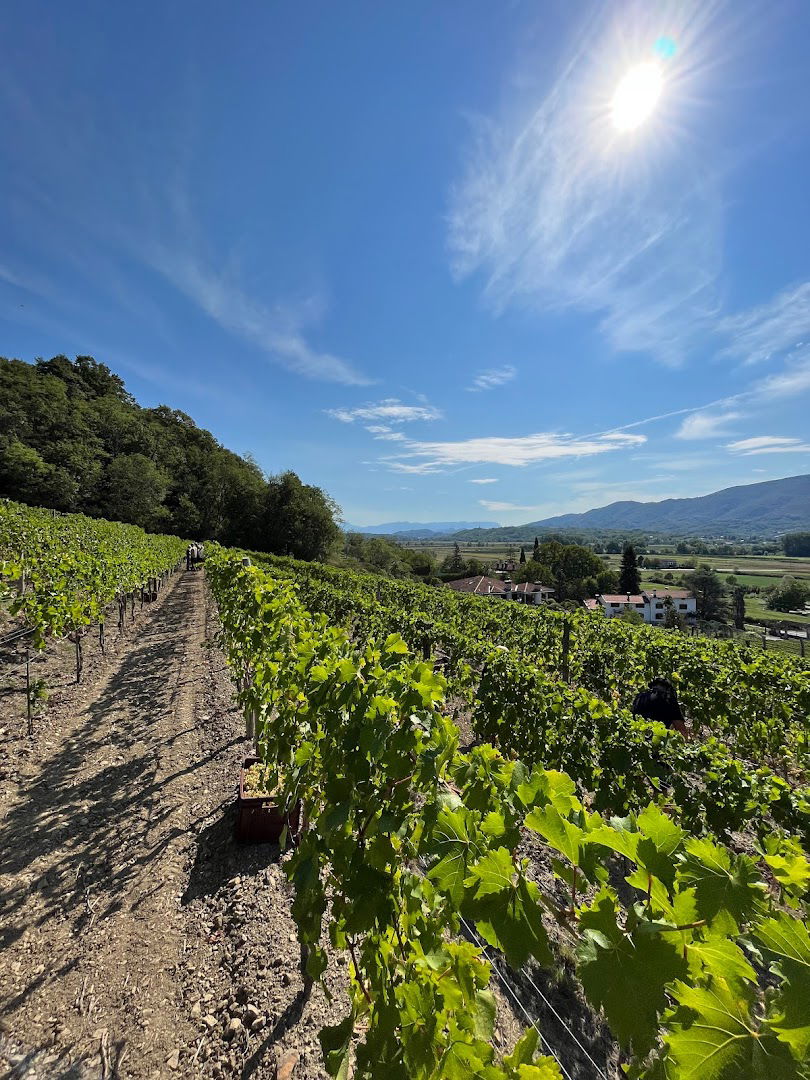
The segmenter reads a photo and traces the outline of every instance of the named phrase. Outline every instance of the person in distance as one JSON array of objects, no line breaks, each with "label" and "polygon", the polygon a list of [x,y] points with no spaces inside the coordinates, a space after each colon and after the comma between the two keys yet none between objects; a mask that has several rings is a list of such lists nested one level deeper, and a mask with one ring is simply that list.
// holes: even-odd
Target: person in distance
[{"label": "person in distance", "polygon": [[663,723],[666,728],[676,730],[686,738],[688,733],[675,689],[669,680],[662,678],[654,678],[650,684],[649,688],[639,693],[633,701],[632,713],[649,720]]}]

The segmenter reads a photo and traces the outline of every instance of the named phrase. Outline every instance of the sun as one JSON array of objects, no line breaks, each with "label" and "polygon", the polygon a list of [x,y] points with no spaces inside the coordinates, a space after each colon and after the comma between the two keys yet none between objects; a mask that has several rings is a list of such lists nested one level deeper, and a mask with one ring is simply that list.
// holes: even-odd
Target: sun
[{"label": "sun", "polygon": [[634,130],[647,120],[653,112],[659,100],[664,85],[661,67],[656,62],[643,62],[629,69],[619,83],[611,104],[611,117],[613,125],[617,131],[624,132]]}]

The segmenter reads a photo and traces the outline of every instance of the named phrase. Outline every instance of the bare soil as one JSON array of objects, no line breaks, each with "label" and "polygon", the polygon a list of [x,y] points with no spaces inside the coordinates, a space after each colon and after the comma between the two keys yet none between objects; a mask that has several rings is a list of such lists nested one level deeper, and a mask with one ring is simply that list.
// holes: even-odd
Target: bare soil
[{"label": "bare soil", "polygon": [[278,846],[240,847],[234,843],[235,792],[240,762],[248,748],[220,651],[209,646],[217,625],[200,572],[178,575],[142,618],[142,629],[85,666],[85,682],[72,688],[69,672],[55,673],[59,694],[29,740],[15,694],[0,722],[3,770],[0,781],[0,1075],[51,1078],[206,1076],[274,1077],[292,1068],[296,1078],[323,1077],[316,1032],[344,1012],[340,964],[336,963],[331,1009],[319,988],[304,996],[299,953]]}]

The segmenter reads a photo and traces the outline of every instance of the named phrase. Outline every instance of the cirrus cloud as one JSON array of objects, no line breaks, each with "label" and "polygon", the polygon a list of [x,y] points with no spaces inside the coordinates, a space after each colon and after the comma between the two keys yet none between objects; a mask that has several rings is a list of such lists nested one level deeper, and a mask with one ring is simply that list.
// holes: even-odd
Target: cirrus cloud
[{"label": "cirrus cloud", "polygon": [[803,443],[799,438],[767,435],[763,436],[752,437],[727,444],[725,448],[734,453],[749,455],[779,453],[799,453],[810,452],[810,443]]},{"label": "cirrus cloud", "polygon": [[336,408],[324,410],[330,417],[345,423],[351,423],[357,420],[373,421],[377,420],[386,422],[387,424],[420,421],[432,421],[442,419],[443,415],[439,409],[431,405],[407,405],[395,398],[388,398],[375,403],[369,403],[351,408]]},{"label": "cirrus cloud", "polygon": [[[522,466],[548,460],[584,457],[642,445],[646,442],[646,436],[621,432],[612,432],[596,436],[576,437],[570,434],[540,433],[518,437],[485,437],[443,442],[408,442],[406,457],[425,457],[432,472],[442,466],[455,466],[473,464],[492,464]],[[420,468],[392,462],[388,465],[399,471],[414,471]]]},{"label": "cirrus cloud", "polygon": [[732,411],[721,413],[705,411],[693,413],[685,417],[674,437],[684,440],[697,440],[710,438],[715,436],[728,434],[728,425],[742,418],[745,414]]},{"label": "cirrus cloud", "polygon": [[470,392],[479,392],[494,389],[514,380],[517,374],[517,369],[511,365],[506,365],[502,367],[481,372],[474,377],[471,385],[465,388]]}]

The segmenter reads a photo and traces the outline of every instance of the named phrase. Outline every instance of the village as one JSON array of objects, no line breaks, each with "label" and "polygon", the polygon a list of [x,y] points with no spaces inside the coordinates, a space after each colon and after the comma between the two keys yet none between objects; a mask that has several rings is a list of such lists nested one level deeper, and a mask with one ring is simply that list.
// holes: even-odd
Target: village
[{"label": "village", "polygon": [[[697,618],[696,597],[690,591],[681,589],[656,588],[651,590],[643,589],[637,594],[625,594],[599,593],[580,602],[590,611],[601,611],[608,617],[625,616],[628,611],[635,611],[645,623],[665,625],[667,610],[673,610],[686,625],[695,625]],[[515,571],[517,566],[512,560],[495,563],[492,576],[478,575],[447,582],[447,586],[455,591],[537,605],[546,604],[555,598],[555,589],[540,582],[526,582],[516,583],[506,575]]]}]

